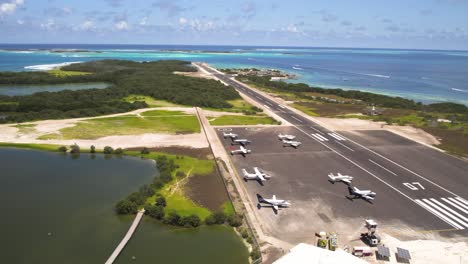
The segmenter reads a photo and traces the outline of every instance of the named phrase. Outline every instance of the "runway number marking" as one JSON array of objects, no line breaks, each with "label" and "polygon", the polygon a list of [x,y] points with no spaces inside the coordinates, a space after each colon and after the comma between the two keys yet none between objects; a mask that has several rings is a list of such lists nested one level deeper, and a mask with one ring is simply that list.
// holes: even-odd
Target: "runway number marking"
[{"label": "runway number marking", "polygon": [[[414,182],[410,183],[406,182],[407,183],[403,183],[403,185],[414,191],[422,189],[422,190],[426,190],[425,189],[419,182]],[[415,186],[419,186],[419,188],[417,187]]]}]

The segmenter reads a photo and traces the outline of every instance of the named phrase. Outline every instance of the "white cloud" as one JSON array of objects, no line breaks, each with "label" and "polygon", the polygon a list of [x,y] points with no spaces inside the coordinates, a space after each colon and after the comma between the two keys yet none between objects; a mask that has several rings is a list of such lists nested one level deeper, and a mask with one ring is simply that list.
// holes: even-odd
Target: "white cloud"
[{"label": "white cloud", "polygon": [[185,25],[187,23],[187,19],[183,17],[180,17],[179,20],[179,24],[181,25]]},{"label": "white cloud", "polygon": [[82,24],[77,27],[78,30],[91,31],[96,29],[96,27],[93,21],[91,20],[87,20],[82,23]]},{"label": "white cloud", "polygon": [[140,22],[140,25],[143,26],[147,25],[148,21],[148,17],[143,17]]},{"label": "white cloud", "polygon": [[4,3],[0,4],[0,15],[6,14],[10,14],[14,12],[18,6],[19,6],[24,4],[24,0],[13,0],[13,1],[6,3]]},{"label": "white cloud", "polygon": [[50,31],[50,30],[54,30],[56,27],[56,25],[54,19],[48,19],[47,22],[39,24],[42,29]]},{"label": "white cloud", "polygon": [[22,25],[26,22],[25,21],[21,19],[18,19],[17,22],[17,24]]},{"label": "white cloud", "polygon": [[127,22],[123,20],[119,21],[114,25],[115,29],[120,30],[128,30],[129,28],[129,26]]}]

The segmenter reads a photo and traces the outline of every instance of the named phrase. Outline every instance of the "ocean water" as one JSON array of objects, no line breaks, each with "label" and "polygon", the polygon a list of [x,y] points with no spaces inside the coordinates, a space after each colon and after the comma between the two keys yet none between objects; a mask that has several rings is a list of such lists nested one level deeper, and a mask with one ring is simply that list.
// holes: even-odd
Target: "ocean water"
[{"label": "ocean water", "polygon": [[241,68],[250,67],[279,69],[299,76],[292,82],[303,82],[311,85],[329,88],[353,89],[407,98],[426,103],[437,102],[456,102],[468,105],[468,51],[412,50],[329,48],[265,47],[231,46],[198,46],[164,45],[62,45],[2,44],[0,48],[0,71],[17,71],[46,69],[52,66],[67,63],[104,59],[124,59],[140,61],[171,59],[206,62],[217,68]]}]

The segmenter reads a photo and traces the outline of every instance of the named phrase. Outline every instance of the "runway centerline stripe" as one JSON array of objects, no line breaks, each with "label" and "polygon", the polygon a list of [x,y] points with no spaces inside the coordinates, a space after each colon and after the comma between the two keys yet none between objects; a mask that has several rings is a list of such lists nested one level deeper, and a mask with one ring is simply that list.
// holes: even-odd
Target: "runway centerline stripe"
[{"label": "runway centerline stripe", "polygon": [[461,211],[467,214],[468,214],[468,211],[464,209],[461,207],[459,207],[459,205],[452,202],[452,201],[445,198],[441,198],[442,200],[456,208]]},{"label": "runway centerline stripe", "polygon": [[279,104],[278,106],[285,109],[286,107],[282,105]]},{"label": "runway centerline stripe", "polygon": [[466,227],[468,227],[468,224],[459,219],[453,215],[437,205],[427,199],[421,199],[425,202],[440,212],[444,214],[448,217],[462,225]]},{"label": "runway centerline stripe", "polygon": [[270,109],[270,107],[264,104],[263,106],[269,109]]},{"label": "runway centerline stripe", "polygon": [[342,136],[342,137],[355,144],[367,150],[384,159],[401,168],[426,181],[443,190],[455,196],[460,196],[449,190],[435,183],[419,174],[401,165],[370,149],[360,144],[355,141],[348,138],[344,136]]},{"label": "runway centerline stripe", "polygon": [[369,161],[381,168],[394,175],[397,176],[397,174],[381,165],[374,161],[370,159],[368,159]]},{"label": "runway centerline stripe", "polygon": [[454,198],[447,198],[457,204],[463,208],[467,209],[468,211],[468,206],[465,205],[459,201]]},{"label": "runway centerline stripe", "polygon": [[299,119],[294,116],[291,115],[291,117],[301,123],[303,123],[303,121]]},{"label": "runway centerline stripe", "polygon": [[468,218],[465,217],[440,202],[433,198],[430,199],[430,200],[435,203],[442,207],[448,211],[455,215],[459,218],[465,220],[463,221],[467,221],[463,224],[465,227],[468,227]]},{"label": "runway centerline stripe", "polygon": [[316,128],[312,126],[309,127],[313,129],[316,131],[321,134],[325,134]]},{"label": "runway centerline stripe", "polygon": [[413,200],[418,204],[424,208],[428,211],[437,216],[444,221],[454,227],[458,229],[464,229],[464,228],[446,217],[440,213],[424,203],[423,201],[417,199]]},{"label": "runway centerline stripe", "polygon": [[264,102],[270,106],[274,106],[272,104],[267,101]]},{"label": "runway centerline stripe", "polygon": [[258,96],[255,96],[257,99],[261,100],[263,99]]},{"label": "runway centerline stripe", "polygon": [[349,150],[354,152],[354,150],[342,143],[337,140],[335,140],[335,142],[348,149],[349,149]]}]

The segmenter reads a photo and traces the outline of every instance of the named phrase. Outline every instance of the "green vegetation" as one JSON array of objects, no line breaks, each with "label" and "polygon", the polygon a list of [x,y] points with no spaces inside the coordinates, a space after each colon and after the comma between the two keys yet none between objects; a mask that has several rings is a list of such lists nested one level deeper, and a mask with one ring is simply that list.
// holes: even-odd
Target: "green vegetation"
[{"label": "green vegetation", "polygon": [[6,116],[0,119],[0,123],[15,122],[22,122],[31,120],[68,118],[83,117],[126,112],[136,109],[148,107],[146,101],[130,100],[132,95],[144,96],[177,104],[221,109],[232,108],[232,106],[228,101],[240,98],[238,93],[231,87],[227,87],[218,81],[191,77],[173,74],[174,71],[190,72],[196,70],[186,61],[170,61],[140,62],[116,60],[104,60],[102,61],[93,61],[62,67],[61,71],[72,72],[85,72],[90,74],[63,74],[58,77],[46,72],[0,72],[0,84],[53,84],[103,82],[113,84],[108,88],[71,91],[67,90],[56,92],[41,92],[24,96],[0,96],[0,116]]},{"label": "green vegetation", "polygon": [[144,102],[150,107],[185,107],[182,105],[176,104],[163,100],[157,100],[152,97],[148,96],[140,95],[129,95],[121,99],[125,102],[129,103],[133,103],[138,101],[140,102]]},{"label": "green vegetation", "polygon": [[[179,112],[163,111],[150,111],[143,113],[141,118],[135,115],[127,115],[114,117],[90,119],[85,121],[81,121],[72,127],[67,127],[59,130],[60,134],[54,133],[41,136],[38,139],[94,139],[107,136],[120,135],[134,135],[148,133],[160,133],[179,134],[196,133],[200,132],[200,126],[197,117],[193,115],[185,115],[179,116]],[[162,112],[170,114],[173,113],[178,116],[167,115],[163,115]]]},{"label": "green vegetation", "polygon": [[[269,80],[269,77],[239,76],[238,79],[247,82],[252,86],[265,91],[275,93],[286,100],[296,101],[292,106],[311,116],[318,116],[348,118],[357,118],[376,121],[382,121],[388,124],[409,125],[420,128],[433,135],[441,141],[439,147],[453,154],[464,156],[468,156],[468,109],[465,105],[453,103],[435,103],[426,105],[402,98],[357,91],[347,91],[339,89],[328,89],[313,87],[303,84],[294,84]],[[371,116],[360,114],[370,105],[375,105],[383,112],[379,115]]]},{"label": "green vegetation", "polygon": [[149,110],[151,111],[146,111],[142,113],[141,112],[141,116],[146,116],[144,117],[151,116],[178,116],[183,115],[188,116],[192,116],[194,115],[187,114],[181,111],[177,111],[161,110]]},{"label": "green vegetation", "polygon": [[210,124],[213,125],[217,126],[230,125],[247,125],[268,124],[275,125],[279,124],[279,122],[268,116],[254,116],[232,115],[223,115],[223,116],[211,119],[210,120]]},{"label": "green vegetation", "polygon": [[62,78],[72,76],[77,76],[90,74],[92,73],[87,72],[71,71],[67,71],[60,69],[52,69],[54,70],[50,70],[46,72],[56,77]]},{"label": "green vegetation", "polygon": [[18,128],[18,133],[25,134],[32,133],[36,131],[35,127],[37,126],[34,124],[18,124],[13,126],[16,128]]},{"label": "green vegetation", "polygon": [[8,147],[26,149],[40,150],[47,151],[58,152],[58,145],[48,144],[38,144],[18,143],[10,143],[0,142],[0,147]]}]

